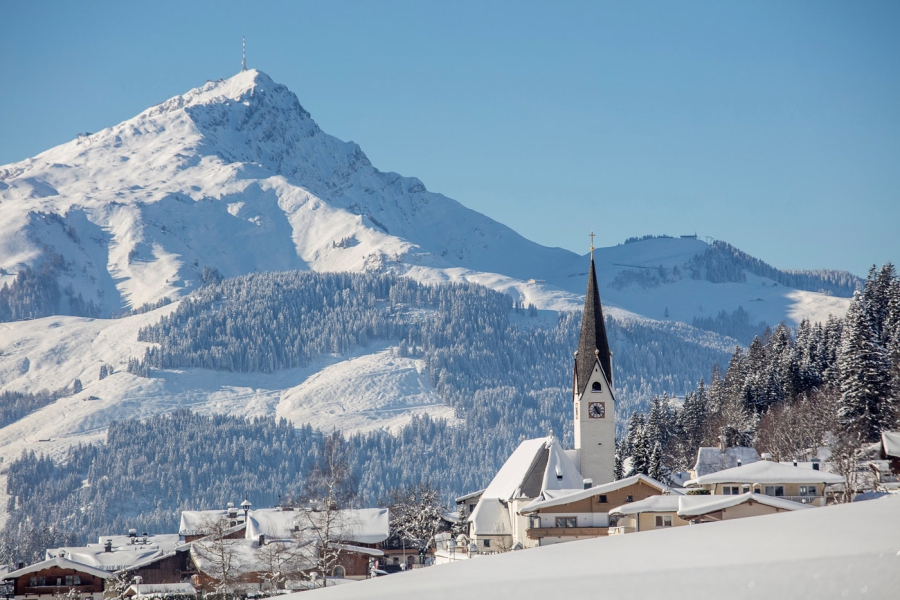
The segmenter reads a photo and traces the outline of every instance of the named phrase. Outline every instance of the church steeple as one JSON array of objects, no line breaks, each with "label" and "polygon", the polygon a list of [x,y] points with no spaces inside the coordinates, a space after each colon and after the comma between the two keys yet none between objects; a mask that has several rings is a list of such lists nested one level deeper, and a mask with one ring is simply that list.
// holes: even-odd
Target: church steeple
[{"label": "church steeple", "polygon": [[577,453],[580,472],[586,480],[590,479],[593,485],[600,485],[614,480],[615,451],[615,414],[616,402],[612,387],[611,354],[609,347],[597,282],[592,243],[590,267],[579,346],[575,358],[575,367],[573,391],[574,425],[574,446]]},{"label": "church steeple", "polygon": [[576,395],[583,395],[595,365],[595,361],[599,361],[608,385],[612,382],[611,358],[597,283],[592,243],[590,269],[585,301],[580,339],[576,359]]}]

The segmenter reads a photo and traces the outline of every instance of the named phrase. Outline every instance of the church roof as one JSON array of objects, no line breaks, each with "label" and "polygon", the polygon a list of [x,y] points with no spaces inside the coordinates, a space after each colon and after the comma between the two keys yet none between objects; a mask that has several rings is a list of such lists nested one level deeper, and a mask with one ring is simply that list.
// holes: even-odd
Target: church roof
[{"label": "church roof", "polygon": [[583,479],[578,469],[553,436],[523,441],[503,465],[484,492],[468,520],[472,524],[474,535],[509,535],[512,531],[509,501],[520,498],[533,499],[550,490],[575,490],[583,487]]},{"label": "church roof", "polygon": [[598,359],[608,383],[612,380],[611,365],[611,357],[597,283],[594,261],[592,256],[586,294],[579,345],[576,359],[577,393],[583,395],[595,364]]}]

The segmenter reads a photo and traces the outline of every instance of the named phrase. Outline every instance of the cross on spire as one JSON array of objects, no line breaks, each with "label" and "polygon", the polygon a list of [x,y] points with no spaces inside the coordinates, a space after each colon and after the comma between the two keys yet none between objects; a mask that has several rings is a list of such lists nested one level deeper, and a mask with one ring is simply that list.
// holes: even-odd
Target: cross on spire
[{"label": "cross on spire", "polygon": [[590,249],[591,255],[591,260],[593,260],[594,244],[594,239],[595,235],[593,231],[593,229],[589,235],[591,239]]},{"label": "cross on spire", "polygon": [[242,71],[246,71],[247,70],[246,61],[246,47],[245,36],[242,36]]}]

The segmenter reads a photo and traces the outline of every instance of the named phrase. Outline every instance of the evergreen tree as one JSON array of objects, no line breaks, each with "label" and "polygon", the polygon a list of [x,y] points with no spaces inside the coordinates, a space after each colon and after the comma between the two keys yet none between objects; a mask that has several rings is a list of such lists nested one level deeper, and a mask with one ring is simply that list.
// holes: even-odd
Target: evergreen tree
[{"label": "evergreen tree", "polygon": [[650,455],[648,470],[647,474],[652,478],[658,481],[662,481],[666,478],[662,458],[662,451],[660,443],[656,442]]},{"label": "evergreen tree", "polygon": [[863,441],[876,441],[882,430],[893,427],[896,419],[895,402],[892,392],[887,351],[881,345],[870,320],[871,312],[866,310],[864,297],[857,293],[848,310],[840,358],[841,364],[841,403],[839,409],[839,417],[844,427],[858,431]]}]

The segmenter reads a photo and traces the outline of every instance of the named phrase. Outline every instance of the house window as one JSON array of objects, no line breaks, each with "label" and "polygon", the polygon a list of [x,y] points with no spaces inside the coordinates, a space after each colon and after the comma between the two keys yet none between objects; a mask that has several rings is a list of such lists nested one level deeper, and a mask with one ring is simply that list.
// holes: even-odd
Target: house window
[{"label": "house window", "polygon": [[74,584],[74,580],[73,576],[69,575],[68,574],[65,578],[65,585],[68,586],[73,586]]},{"label": "house window", "polygon": [[57,577],[59,578],[56,578],[56,586],[62,586],[63,584],[63,580],[61,577]]},{"label": "house window", "polygon": [[656,515],[655,518],[655,527],[659,528],[664,527],[672,527],[672,515]]},{"label": "house window", "polygon": [[74,575],[74,585],[81,585],[81,580],[80,575]]},{"label": "house window", "polygon": [[607,496],[605,495],[600,495],[599,498],[599,502],[602,503],[607,503]]},{"label": "house window", "polygon": [[601,392],[601,386],[600,382],[593,382],[591,391],[594,392]]},{"label": "house window", "polygon": [[765,495],[780,497],[784,496],[784,486],[765,486]]},{"label": "house window", "polygon": [[467,506],[469,506],[469,514],[471,514],[474,510],[476,506],[476,504],[475,503],[471,503]]},{"label": "house window", "polygon": [[556,517],[556,528],[573,528],[577,527],[577,517]]},{"label": "house window", "polygon": [[530,519],[530,527],[533,528],[540,528],[541,526],[541,518],[538,516],[531,516]]},{"label": "house window", "polygon": [[799,496],[817,496],[816,486],[812,485],[813,486],[799,486]]},{"label": "house window", "polygon": [[740,488],[737,486],[723,486],[722,491],[723,495],[740,495]]},{"label": "house window", "polygon": [[625,502],[633,502],[633,497],[632,495],[628,495],[627,494]]},{"label": "house window", "polygon": [[483,544],[485,548],[489,548],[490,546],[490,539],[484,539],[483,542]]}]

